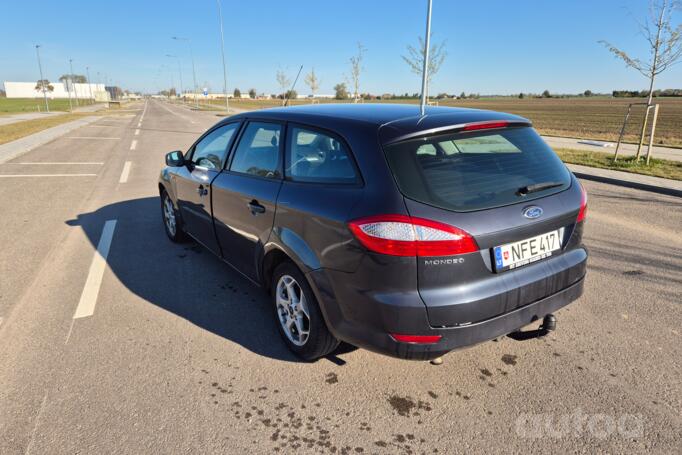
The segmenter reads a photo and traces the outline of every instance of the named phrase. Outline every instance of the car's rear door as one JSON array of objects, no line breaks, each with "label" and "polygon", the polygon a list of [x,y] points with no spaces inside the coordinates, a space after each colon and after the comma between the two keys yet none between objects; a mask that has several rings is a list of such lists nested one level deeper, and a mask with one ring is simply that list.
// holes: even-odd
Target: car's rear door
[{"label": "car's rear door", "polygon": [[175,180],[175,187],[177,200],[185,231],[213,252],[219,254],[218,244],[216,239],[211,212],[211,183],[223,168],[229,148],[240,125],[240,121],[217,126],[205,134],[193,145],[188,153],[187,164],[178,170]]},{"label": "car's rear door", "polygon": [[479,322],[560,291],[580,278],[567,265],[565,273],[550,269],[555,262],[549,260],[562,254],[575,227],[580,204],[581,191],[577,182],[553,152],[529,126],[452,133],[420,138],[385,147],[386,154],[411,216],[435,221],[458,227],[474,237],[480,251],[456,256],[418,257],[419,292],[426,304],[431,324],[435,326],[447,326]]},{"label": "car's rear door", "polygon": [[245,275],[254,280],[258,279],[257,265],[259,262],[263,244],[267,241],[273,224],[277,198],[282,182],[282,156],[284,124],[276,122],[254,120],[249,122],[244,126],[230,159],[227,168],[216,177],[212,184],[213,198],[213,214],[217,237],[224,259]]}]

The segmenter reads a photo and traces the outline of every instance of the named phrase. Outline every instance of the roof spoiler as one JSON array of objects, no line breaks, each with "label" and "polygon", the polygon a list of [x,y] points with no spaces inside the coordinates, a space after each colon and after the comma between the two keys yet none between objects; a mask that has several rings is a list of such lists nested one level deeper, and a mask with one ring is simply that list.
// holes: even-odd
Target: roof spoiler
[{"label": "roof spoiler", "polygon": [[474,122],[443,126],[435,128],[413,132],[396,138],[386,143],[388,145],[420,137],[429,136],[438,134],[487,130],[492,129],[498,129],[512,127],[529,127],[533,125],[530,121],[516,120],[486,120],[484,121]]}]

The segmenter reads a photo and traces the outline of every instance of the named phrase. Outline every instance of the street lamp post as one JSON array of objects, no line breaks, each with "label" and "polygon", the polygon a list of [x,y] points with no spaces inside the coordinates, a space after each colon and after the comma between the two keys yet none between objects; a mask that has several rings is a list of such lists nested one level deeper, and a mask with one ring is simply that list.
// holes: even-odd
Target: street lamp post
[{"label": "street lamp post", "polygon": [[47,88],[45,82],[43,75],[41,62],[40,57],[39,49],[42,45],[36,45],[36,50],[38,63],[39,67],[41,86],[44,97],[45,104],[46,108],[46,112],[50,113],[49,109],[49,105],[46,93]]},{"label": "street lamp post", "polygon": [[67,77],[65,82],[66,90],[68,95],[69,107],[69,112],[73,112],[73,107],[72,102],[70,89],[69,84],[70,80],[72,83],[72,81],[71,77]]},{"label": "street lamp post", "polygon": [[87,79],[89,90],[90,98],[92,103],[94,104],[94,100],[92,92],[92,81],[90,80],[89,67],[90,66],[86,66],[86,71]]},{"label": "street lamp post", "polygon": [[169,54],[166,54],[166,57],[172,58],[176,58],[178,66],[179,75],[180,79],[180,89],[181,99],[184,92],[183,89],[182,72],[180,60],[178,56]]},{"label": "street lamp post", "polygon": [[198,88],[196,78],[195,66],[191,41],[189,38],[186,38],[174,36],[172,39],[178,41],[184,41],[188,43],[189,50],[191,59],[194,89],[195,107],[198,108]]},{"label": "street lamp post", "polygon": [[69,59],[70,68],[72,85],[73,85],[75,99],[76,101],[76,106],[80,106],[79,105],[78,95],[74,79],[74,75],[72,63],[72,59]]},{"label": "street lamp post", "polygon": [[424,42],[423,63],[422,80],[421,95],[420,112],[421,116],[425,116],[425,110],[428,87],[428,64],[429,56],[430,38],[431,22],[432,0],[427,0],[427,10],[426,33]]},{"label": "street lamp post", "polygon": [[223,66],[224,82],[224,92],[226,107],[226,114],[229,114],[229,105],[227,83],[226,68],[225,59],[224,42],[223,23],[221,5],[221,0],[216,0],[218,8],[220,25],[221,42],[222,62]]}]

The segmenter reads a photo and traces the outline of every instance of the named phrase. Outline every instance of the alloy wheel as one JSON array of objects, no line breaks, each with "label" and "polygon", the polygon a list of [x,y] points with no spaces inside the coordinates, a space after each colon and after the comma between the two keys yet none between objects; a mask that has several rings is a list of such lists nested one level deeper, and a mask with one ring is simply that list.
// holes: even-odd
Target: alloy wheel
[{"label": "alloy wheel", "polygon": [[297,346],[303,346],[307,342],[310,331],[310,318],[305,295],[297,281],[291,275],[282,275],[277,283],[276,290],[276,306],[279,321],[285,334],[290,341]]},{"label": "alloy wheel", "polygon": [[176,221],[174,208],[172,203],[167,194],[164,198],[163,210],[164,220],[169,233],[173,236],[176,234]]}]

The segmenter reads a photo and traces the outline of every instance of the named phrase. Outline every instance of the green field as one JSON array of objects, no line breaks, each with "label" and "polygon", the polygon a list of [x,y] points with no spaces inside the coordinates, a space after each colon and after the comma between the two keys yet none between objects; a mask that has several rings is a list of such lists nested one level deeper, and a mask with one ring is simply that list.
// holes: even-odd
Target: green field
[{"label": "green field", "polygon": [[[495,110],[516,114],[530,119],[541,134],[574,138],[616,141],[629,103],[639,103],[647,101],[642,98],[579,97],[538,99],[532,98],[521,99],[508,97],[497,97],[474,100],[446,100],[438,102],[440,106],[451,106]],[[661,104],[656,133],[656,144],[682,147],[682,98],[655,98],[656,102]],[[625,142],[637,142],[644,110],[644,106],[634,106],[625,137]],[[253,109],[280,106],[281,100],[230,100],[230,106],[245,109]],[[417,99],[401,100],[371,101],[374,102],[407,103],[418,103]],[[291,105],[308,104],[308,100],[291,100]],[[212,100],[213,105],[220,106],[224,101]],[[334,100],[320,100],[321,103],[338,102]]]},{"label": "green field", "polygon": [[[0,115],[17,113],[45,111],[45,103],[43,98],[0,98]],[[69,112],[69,99],[56,99],[52,100],[48,99],[50,111],[58,111]],[[85,100],[79,99],[80,106],[91,104],[89,100]],[[76,107],[75,100],[72,100],[74,109]]]}]

